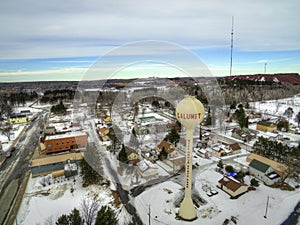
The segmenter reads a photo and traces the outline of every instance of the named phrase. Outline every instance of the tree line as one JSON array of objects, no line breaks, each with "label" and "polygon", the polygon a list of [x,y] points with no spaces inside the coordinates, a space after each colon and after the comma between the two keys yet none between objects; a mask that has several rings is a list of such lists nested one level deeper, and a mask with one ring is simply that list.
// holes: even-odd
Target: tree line
[{"label": "tree line", "polygon": [[280,163],[282,163],[289,167],[286,176],[284,179],[288,177],[289,176],[296,178],[294,179],[299,179],[298,173],[299,174],[300,172],[299,163],[300,165],[300,144],[296,147],[291,147],[282,143],[283,142],[274,141],[267,139],[269,138],[259,137],[258,139],[253,146],[253,151],[257,154],[265,157]]},{"label": "tree line", "polygon": [[75,91],[74,90],[66,89],[62,89],[60,90],[46,90],[44,94],[40,100],[41,103],[51,103],[51,104],[55,103],[59,101],[68,100],[73,100],[75,95]]}]

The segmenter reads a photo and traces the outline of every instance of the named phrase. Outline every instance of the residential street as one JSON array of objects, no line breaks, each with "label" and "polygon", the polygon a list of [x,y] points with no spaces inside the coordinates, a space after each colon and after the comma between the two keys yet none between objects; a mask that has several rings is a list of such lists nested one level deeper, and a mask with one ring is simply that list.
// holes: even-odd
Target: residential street
[{"label": "residential street", "polygon": [[[111,163],[107,157],[104,151],[106,151],[105,147],[101,145],[100,144],[95,132],[95,127],[93,123],[91,121],[90,132],[91,130],[90,134],[94,137],[92,137],[96,144],[96,145],[100,158],[99,160],[102,160],[103,165],[102,166],[106,168],[108,173],[109,173],[109,177],[111,180],[116,186],[120,199],[122,203],[125,207],[129,214],[131,214],[135,224],[139,225],[143,225],[143,224],[134,206],[130,203],[129,192],[123,189],[122,185],[115,170],[112,168]],[[98,173],[100,168],[97,168]],[[85,156],[86,158],[86,153]]]}]

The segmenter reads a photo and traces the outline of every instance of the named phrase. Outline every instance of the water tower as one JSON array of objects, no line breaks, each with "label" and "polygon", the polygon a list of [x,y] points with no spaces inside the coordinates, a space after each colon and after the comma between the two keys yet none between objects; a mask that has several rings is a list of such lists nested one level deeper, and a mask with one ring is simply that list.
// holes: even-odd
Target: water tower
[{"label": "water tower", "polygon": [[186,128],[186,161],[185,168],[186,172],[185,191],[185,195],[183,200],[181,203],[179,211],[179,217],[184,220],[190,221],[196,219],[197,215],[192,199],[191,195],[192,179],[192,158],[193,138],[193,134],[196,127],[203,120],[204,114],[204,108],[201,102],[193,96],[185,96],[184,100],[181,100],[176,108],[176,117],[179,122]]}]

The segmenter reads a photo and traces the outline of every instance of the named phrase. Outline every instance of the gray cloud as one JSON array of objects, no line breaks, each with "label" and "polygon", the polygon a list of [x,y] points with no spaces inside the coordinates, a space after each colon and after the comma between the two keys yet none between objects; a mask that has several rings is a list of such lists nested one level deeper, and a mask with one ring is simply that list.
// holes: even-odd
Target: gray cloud
[{"label": "gray cloud", "polygon": [[157,1],[126,1],[68,0],[64,1],[58,0],[47,1],[25,0],[1,0],[0,5],[0,48],[1,58],[85,56],[103,54],[113,46],[139,40],[152,39],[175,42],[191,48],[203,48],[209,46],[216,48],[228,48],[229,44],[231,24],[231,16],[235,17],[235,48],[242,50],[254,51],[263,50],[299,50],[300,42],[300,29],[298,23],[300,16],[298,11],[300,4],[298,0],[280,1],[275,0],[247,1],[228,0],[218,1],[183,1],[177,0]]}]

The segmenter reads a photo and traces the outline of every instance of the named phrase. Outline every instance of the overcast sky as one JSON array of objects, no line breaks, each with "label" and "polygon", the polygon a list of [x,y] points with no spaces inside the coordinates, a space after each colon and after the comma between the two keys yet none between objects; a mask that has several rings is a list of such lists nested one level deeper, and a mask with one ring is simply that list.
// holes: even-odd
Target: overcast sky
[{"label": "overcast sky", "polygon": [[49,80],[59,77],[59,73],[65,76],[61,79],[74,79],[74,73],[77,80],[97,58],[104,55],[113,48],[135,41],[150,40],[159,40],[175,43],[184,47],[198,55],[214,74],[221,75],[228,75],[229,65],[231,21],[234,15],[234,42],[233,73],[238,74],[263,73],[264,69],[264,63],[267,63],[267,72],[300,72],[300,4],[299,0],[258,0],[246,1],[214,0],[210,1],[194,0],[140,1],[68,0],[53,0],[49,1],[31,0],[1,0],[0,5],[0,76],[3,81],[11,81],[34,80],[39,79],[39,74],[47,74]]}]

